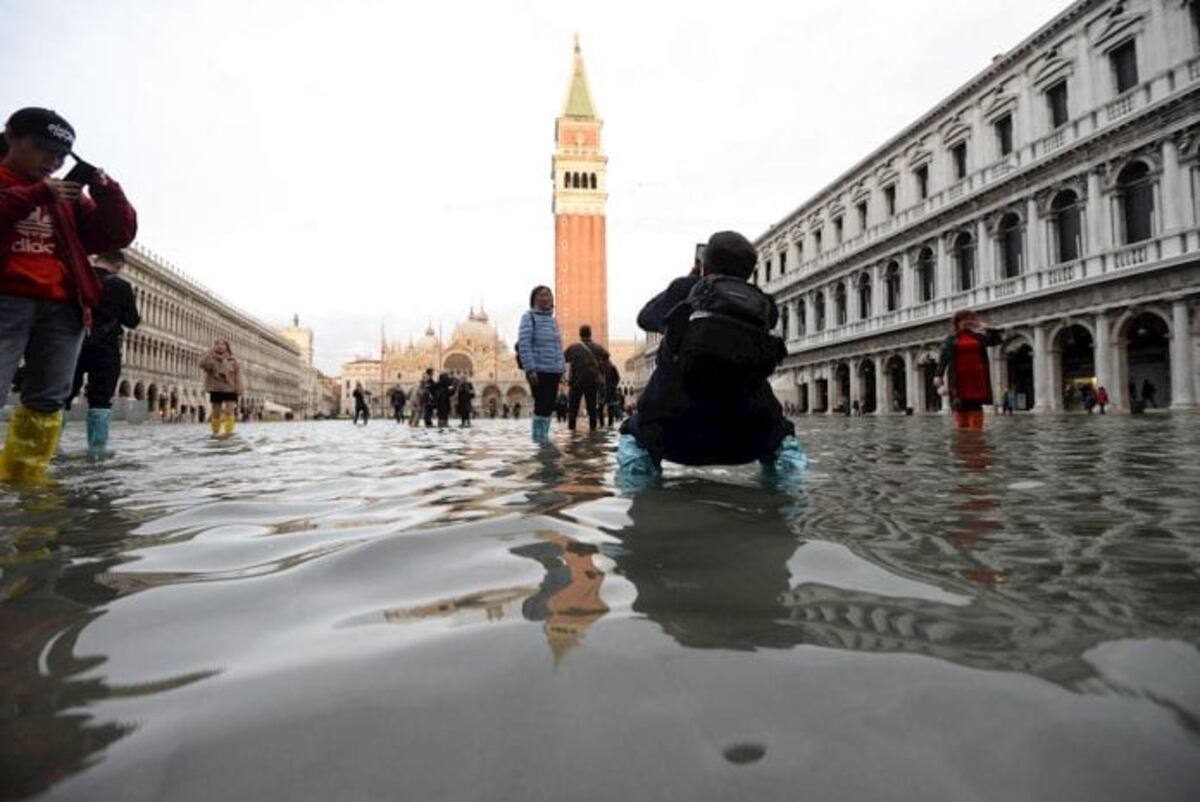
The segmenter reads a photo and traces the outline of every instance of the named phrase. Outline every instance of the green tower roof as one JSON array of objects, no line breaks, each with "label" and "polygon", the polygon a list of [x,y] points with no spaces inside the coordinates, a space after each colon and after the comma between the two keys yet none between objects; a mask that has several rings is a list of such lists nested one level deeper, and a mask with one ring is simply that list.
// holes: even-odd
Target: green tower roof
[{"label": "green tower roof", "polygon": [[578,35],[576,35],[574,50],[574,64],[572,77],[564,107],[563,116],[577,118],[594,119],[596,116],[594,104],[589,90],[582,58]]}]

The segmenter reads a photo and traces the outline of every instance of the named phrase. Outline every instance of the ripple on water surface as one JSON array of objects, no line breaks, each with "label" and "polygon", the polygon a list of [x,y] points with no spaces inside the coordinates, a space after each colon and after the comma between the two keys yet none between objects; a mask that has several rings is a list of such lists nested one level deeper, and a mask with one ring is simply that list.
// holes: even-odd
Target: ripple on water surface
[{"label": "ripple on water surface", "polygon": [[662,484],[629,496],[613,490],[615,434],[556,434],[551,449],[531,445],[526,422],[482,421],[472,430],[429,431],[376,422],[358,430],[340,422],[243,426],[231,441],[211,441],[195,426],[118,427],[116,457],[98,464],[84,459],[80,428],[69,428],[53,484],[19,493],[0,488],[0,677],[0,798],[103,799],[459,799],[659,798],[1186,799],[1200,781],[1200,418],[1176,415],[990,419],[985,432],[952,432],[943,418],[801,419],[798,430],[812,458],[809,473],[789,487],[768,486],[751,468],[671,469]]}]

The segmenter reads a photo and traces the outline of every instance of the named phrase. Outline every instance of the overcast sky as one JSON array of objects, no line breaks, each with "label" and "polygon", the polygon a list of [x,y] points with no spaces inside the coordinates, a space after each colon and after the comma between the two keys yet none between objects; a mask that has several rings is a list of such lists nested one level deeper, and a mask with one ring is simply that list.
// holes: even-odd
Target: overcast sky
[{"label": "overcast sky", "polygon": [[381,320],[392,339],[420,336],[428,319],[449,329],[482,301],[510,343],[532,285],[554,282],[550,165],[555,117],[561,112],[570,73],[573,32],[579,31],[593,96],[604,121],[603,144],[609,156],[608,255],[611,336],[631,337],[639,305],[689,265],[693,243],[722,228],[739,229],[752,239],[1064,8],[1067,0],[834,0],[777,2],[554,2],[403,3],[375,1],[0,0],[0,95],[4,117],[22,105],[45,105],[60,111],[78,130],[77,150],[120,180],[140,213],[140,241],[248,312],[280,325],[295,313],[316,331],[317,365],[330,374],[355,354],[377,354]]}]

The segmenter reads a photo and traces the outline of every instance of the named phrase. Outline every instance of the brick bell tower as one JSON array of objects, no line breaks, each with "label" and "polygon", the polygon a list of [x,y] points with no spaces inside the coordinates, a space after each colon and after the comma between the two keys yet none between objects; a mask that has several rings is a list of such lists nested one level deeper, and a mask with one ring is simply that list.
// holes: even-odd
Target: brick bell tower
[{"label": "brick bell tower", "polygon": [[562,113],[556,120],[556,150],[552,159],[553,211],[555,218],[555,280],[556,312],[565,345],[577,341],[580,324],[590,324],[595,342],[608,345],[606,256],[606,158],[600,144],[602,121],[597,117],[586,76],[577,34],[575,38],[572,75]]}]

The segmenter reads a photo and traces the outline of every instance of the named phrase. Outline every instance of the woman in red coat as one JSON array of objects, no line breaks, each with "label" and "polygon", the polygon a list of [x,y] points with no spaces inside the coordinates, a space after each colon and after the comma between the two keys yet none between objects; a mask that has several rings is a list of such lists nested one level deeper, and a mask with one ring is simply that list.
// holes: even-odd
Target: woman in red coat
[{"label": "woman in red coat", "polygon": [[939,389],[945,386],[958,428],[980,429],[983,425],[983,407],[994,404],[987,348],[1002,343],[1002,334],[998,330],[986,328],[973,310],[959,310],[952,318],[954,332],[943,341],[938,360],[935,384]]}]

